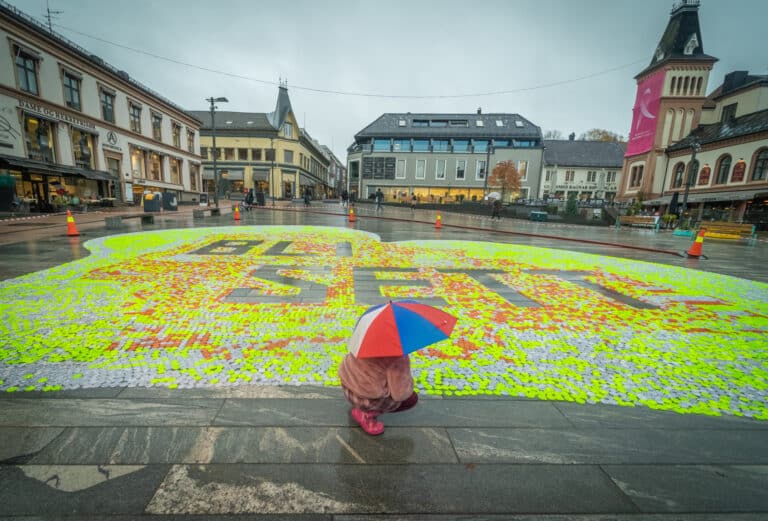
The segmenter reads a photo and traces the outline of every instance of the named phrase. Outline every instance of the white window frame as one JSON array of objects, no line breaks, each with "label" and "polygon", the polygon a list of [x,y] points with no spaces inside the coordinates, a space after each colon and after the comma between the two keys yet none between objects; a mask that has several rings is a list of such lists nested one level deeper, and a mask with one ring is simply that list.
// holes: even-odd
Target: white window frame
[{"label": "white window frame", "polygon": [[416,162],[415,179],[421,180],[425,179],[426,171],[426,159],[417,159]]},{"label": "white window frame", "polygon": [[[475,180],[480,181],[484,180],[487,175],[487,167],[485,159],[477,159],[476,162],[476,170],[475,168],[476,175]],[[481,163],[485,172],[481,173]]]},{"label": "white window frame", "polygon": [[[456,163],[456,171],[455,178],[458,182],[460,180],[462,181],[466,180],[466,175],[467,161],[465,160],[457,160]],[[462,170],[462,175],[463,176],[459,177],[459,165],[463,164]]]},{"label": "white window frame", "polygon": [[596,183],[597,181],[597,171],[587,171],[587,182],[590,183]]},{"label": "white window frame", "polygon": [[[435,174],[435,181],[446,181],[447,160],[443,159],[437,159],[435,165],[436,165]],[[442,176],[440,176],[441,168],[442,163]]]},{"label": "white window frame", "polygon": [[[406,160],[404,159],[399,159],[397,160],[396,169],[396,174],[395,178],[398,179],[405,179],[406,177]],[[402,170],[400,167],[402,164]]]},{"label": "white window frame", "polygon": [[522,181],[527,181],[527,176],[529,164],[530,163],[526,160],[518,160],[516,166],[518,173],[520,173],[522,164],[525,164],[525,175],[520,177],[521,182]]},{"label": "white window frame", "polygon": [[616,171],[608,171],[606,177],[606,182],[609,183],[615,183],[616,181]]}]

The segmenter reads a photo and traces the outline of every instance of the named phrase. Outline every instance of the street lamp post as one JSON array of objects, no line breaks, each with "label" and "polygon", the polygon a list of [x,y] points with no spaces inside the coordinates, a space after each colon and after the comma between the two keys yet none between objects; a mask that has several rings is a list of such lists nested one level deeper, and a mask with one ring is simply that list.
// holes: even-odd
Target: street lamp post
[{"label": "street lamp post", "polygon": [[487,196],[488,190],[488,179],[490,171],[490,156],[492,147],[490,139],[487,147],[486,162],[484,179],[483,196],[483,200]]},{"label": "street lamp post", "polygon": [[218,196],[219,186],[219,180],[217,166],[217,161],[218,151],[216,147],[216,136],[215,113],[216,108],[215,103],[228,102],[227,97],[211,97],[206,99],[210,104],[212,135],[213,160],[214,182],[214,200],[215,208],[219,208]]},{"label": "street lamp post", "polygon": [[687,176],[681,209],[681,218],[684,217],[687,210],[687,203],[690,189],[695,179],[698,169],[698,165],[696,161],[696,154],[700,151],[701,147],[698,141],[694,140],[691,144],[692,156],[689,171]]}]

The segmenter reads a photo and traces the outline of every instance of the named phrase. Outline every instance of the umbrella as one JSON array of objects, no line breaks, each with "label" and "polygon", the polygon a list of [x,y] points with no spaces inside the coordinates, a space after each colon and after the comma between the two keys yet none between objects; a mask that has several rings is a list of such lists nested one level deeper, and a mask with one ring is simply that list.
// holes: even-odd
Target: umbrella
[{"label": "umbrella", "polygon": [[400,300],[371,307],[359,318],[349,342],[349,351],[358,358],[401,356],[448,338],[456,323],[456,318],[434,307],[412,300]]},{"label": "umbrella", "polygon": [[501,194],[498,192],[492,192],[488,194],[485,196],[486,200],[495,199],[501,199]]}]

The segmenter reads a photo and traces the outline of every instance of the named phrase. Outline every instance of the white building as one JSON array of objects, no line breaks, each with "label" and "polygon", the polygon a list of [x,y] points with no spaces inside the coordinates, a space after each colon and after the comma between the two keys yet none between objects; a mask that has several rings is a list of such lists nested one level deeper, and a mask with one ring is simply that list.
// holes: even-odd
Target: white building
[{"label": "white building", "polygon": [[46,28],[27,15],[13,7],[0,3],[0,179],[0,211],[9,204],[13,196],[26,197],[35,211],[54,211],[65,198],[76,197],[82,200],[105,198],[128,202],[140,202],[143,191],[169,192],[180,201],[197,201],[201,190],[199,144],[199,130],[201,122],[179,107],[89,52]]}]

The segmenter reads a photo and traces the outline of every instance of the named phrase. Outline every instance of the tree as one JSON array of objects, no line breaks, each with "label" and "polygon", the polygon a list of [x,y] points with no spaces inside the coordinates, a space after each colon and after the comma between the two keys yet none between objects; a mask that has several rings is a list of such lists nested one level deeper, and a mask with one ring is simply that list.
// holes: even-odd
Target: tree
[{"label": "tree", "polygon": [[519,193],[521,186],[521,173],[517,171],[514,161],[501,161],[495,166],[488,180],[488,186],[499,189],[501,193],[501,199],[504,200],[506,193]]},{"label": "tree", "polygon": [[571,191],[568,195],[566,205],[565,214],[570,216],[574,216],[578,215],[578,211],[577,194],[575,191]]},{"label": "tree", "polygon": [[594,128],[580,135],[579,139],[582,140],[596,141],[613,142],[624,142],[625,140],[624,136],[615,133],[604,129]]},{"label": "tree", "polygon": [[545,139],[558,140],[563,139],[563,135],[561,131],[557,130],[549,130],[544,134],[543,138]]}]

